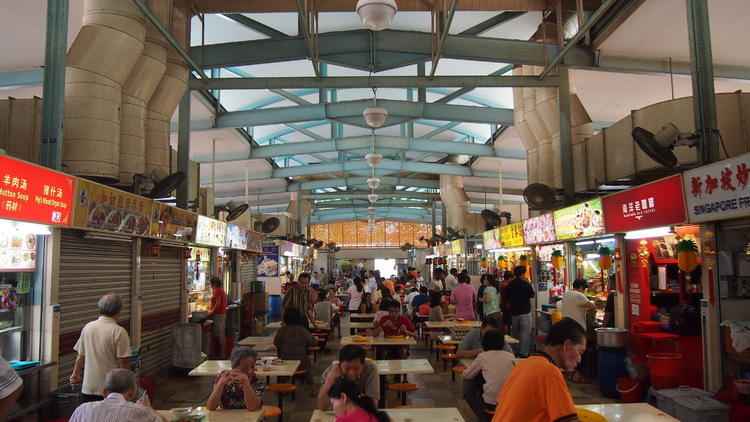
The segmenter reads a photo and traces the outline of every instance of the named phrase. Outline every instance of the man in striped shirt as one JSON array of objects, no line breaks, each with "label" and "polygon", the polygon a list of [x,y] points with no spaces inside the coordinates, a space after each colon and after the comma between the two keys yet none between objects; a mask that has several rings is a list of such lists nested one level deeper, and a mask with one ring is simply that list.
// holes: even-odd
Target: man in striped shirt
[{"label": "man in striped shirt", "polygon": [[152,409],[147,395],[136,403],[131,402],[136,397],[137,391],[135,375],[130,370],[117,368],[110,370],[105,377],[103,394],[106,398],[102,401],[84,403],[75,410],[69,421],[74,422],[92,422],[96,421],[119,422],[129,422],[133,421],[146,422],[167,422],[166,418]]}]

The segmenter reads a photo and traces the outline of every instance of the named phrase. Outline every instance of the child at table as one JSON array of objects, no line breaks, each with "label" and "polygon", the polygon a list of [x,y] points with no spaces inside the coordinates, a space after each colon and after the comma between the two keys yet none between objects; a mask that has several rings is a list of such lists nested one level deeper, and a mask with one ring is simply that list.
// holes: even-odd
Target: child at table
[{"label": "child at table", "polygon": [[336,417],[335,422],[390,422],[390,418],[386,412],[377,410],[372,399],[366,395],[356,383],[345,379],[338,379],[331,387],[328,392],[334,414]]},{"label": "child at table", "polygon": [[482,337],[482,346],[483,350],[463,373],[463,379],[470,380],[480,376],[484,381],[481,397],[467,397],[467,402],[477,416],[480,421],[489,421],[490,419],[484,409],[494,410],[497,405],[497,398],[506,380],[510,374],[515,364],[515,358],[513,354],[504,350],[505,344],[505,336],[502,330],[489,330]]},{"label": "child at table", "polygon": [[262,402],[261,398],[266,385],[263,380],[255,375],[255,365],[257,358],[257,353],[253,348],[246,346],[236,346],[231,353],[231,370],[226,370],[217,376],[214,382],[214,388],[206,403],[209,410],[215,410],[220,407],[225,410],[232,409],[246,409],[252,411],[260,409]]}]

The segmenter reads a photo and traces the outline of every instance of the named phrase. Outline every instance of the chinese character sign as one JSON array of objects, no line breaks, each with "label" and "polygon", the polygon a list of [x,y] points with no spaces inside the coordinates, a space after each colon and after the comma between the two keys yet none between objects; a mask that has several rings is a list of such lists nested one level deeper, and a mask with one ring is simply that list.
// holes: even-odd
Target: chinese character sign
[{"label": "chinese character sign", "polygon": [[227,223],[200,215],[199,214],[196,237],[196,243],[213,246],[224,247],[225,243],[227,227]]},{"label": "chinese character sign", "polygon": [[35,165],[0,155],[0,218],[12,219],[45,224],[68,226],[71,222],[73,211],[73,194],[75,181],[74,177],[43,168]]},{"label": "chinese character sign", "polygon": [[750,186],[748,186],[748,180],[750,173],[750,153],[732,158],[687,171],[683,175],[688,216],[690,223],[696,223],[733,218],[750,215]]},{"label": "chinese character sign", "polygon": [[523,221],[523,235],[526,244],[530,245],[555,241],[556,239],[553,215],[554,214],[550,213],[527,219]]},{"label": "chinese character sign", "polygon": [[76,185],[75,210],[72,225],[83,229],[91,229],[144,236],[148,236],[151,226],[151,218],[152,200],[93,182],[79,178]]},{"label": "chinese character sign", "polygon": [[[685,208],[685,199],[683,195],[682,176],[675,175],[670,177],[646,184],[629,190],[606,196],[602,198],[603,208],[606,215],[605,227],[607,232],[612,233],[622,232],[683,223],[686,221]],[[694,188],[689,184],[685,186],[688,191]]]},{"label": "chinese character sign", "polygon": [[581,237],[596,236],[604,233],[604,217],[600,197],[574,206],[561,209],[554,212],[555,231],[558,240],[573,239]]},{"label": "chinese character sign", "polygon": [[160,202],[154,201],[153,204],[151,228],[151,237],[161,239],[188,242],[194,242],[197,223],[198,215],[194,213],[174,207],[169,206]]},{"label": "chinese character sign", "polygon": [[523,231],[523,227],[521,222],[517,222],[500,227],[500,240],[502,247],[507,248],[520,246],[524,245]]}]

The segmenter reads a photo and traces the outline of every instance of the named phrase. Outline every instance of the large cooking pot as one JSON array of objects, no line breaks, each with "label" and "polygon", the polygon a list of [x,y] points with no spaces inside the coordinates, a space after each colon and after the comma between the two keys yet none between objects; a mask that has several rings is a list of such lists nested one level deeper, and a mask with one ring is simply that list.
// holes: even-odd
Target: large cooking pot
[{"label": "large cooking pot", "polygon": [[604,327],[595,329],[597,336],[597,345],[600,347],[619,348],[623,348],[627,346],[627,341],[629,332],[627,329],[617,328],[607,328]]}]

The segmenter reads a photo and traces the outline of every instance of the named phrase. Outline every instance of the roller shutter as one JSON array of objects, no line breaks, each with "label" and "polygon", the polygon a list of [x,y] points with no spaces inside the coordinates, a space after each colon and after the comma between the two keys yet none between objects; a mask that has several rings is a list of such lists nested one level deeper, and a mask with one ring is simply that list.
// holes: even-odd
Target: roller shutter
[{"label": "roller shutter", "polygon": [[257,281],[257,256],[251,256],[247,258],[242,258],[240,262],[240,281],[242,288],[241,294],[243,295],[246,293],[251,292],[251,283]]},{"label": "roller shutter", "polygon": [[85,232],[76,230],[63,230],[60,247],[59,292],[60,316],[60,335],[58,371],[58,383],[60,387],[67,385],[72,370],[76,355],[73,348],[84,325],[98,317],[97,303],[101,296],[108,293],[117,293],[123,298],[123,311],[118,323],[126,328],[129,333],[132,266],[132,243],[128,237],[122,237],[122,241],[84,238]]},{"label": "roller shutter", "polygon": [[186,263],[182,257],[183,249],[165,246],[161,248],[161,256],[151,258],[148,245],[144,245],[141,252],[140,291],[143,300],[142,304],[141,343],[142,348],[141,367],[141,376],[149,376],[160,377],[166,375],[171,363],[173,350],[172,337],[172,328],[179,322],[180,316],[181,301],[180,288],[182,284],[183,274],[186,270]]}]

